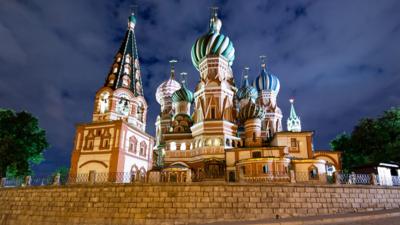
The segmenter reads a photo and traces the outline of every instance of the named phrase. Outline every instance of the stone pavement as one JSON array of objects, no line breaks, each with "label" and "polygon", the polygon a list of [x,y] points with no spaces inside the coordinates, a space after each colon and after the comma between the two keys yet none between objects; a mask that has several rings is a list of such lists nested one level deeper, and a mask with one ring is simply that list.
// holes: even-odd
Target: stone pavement
[{"label": "stone pavement", "polygon": [[342,214],[320,216],[300,217],[295,218],[273,219],[269,219],[249,221],[227,222],[208,223],[208,225],[270,225],[350,225],[348,224],[355,225],[400,225],[400,209],[393,209],[389,210],[385,210],[369,212],[350,213]]}]

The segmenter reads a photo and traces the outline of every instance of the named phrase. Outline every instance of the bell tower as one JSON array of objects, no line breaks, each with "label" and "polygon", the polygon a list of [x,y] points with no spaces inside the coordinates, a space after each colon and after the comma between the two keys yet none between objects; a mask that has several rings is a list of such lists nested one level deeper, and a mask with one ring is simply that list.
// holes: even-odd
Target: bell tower
[{"label": "bell tower", "polygon": [[114,60],[107,76],[103,87],[98,90],[95,101],[93,116],[93,122],[120,120],[121,119],[144,131],[146,127],[147,103],[143,96],[143,92],[142,81],[135,35],[136,16],[133,13],[128,19],[128,27],[124,38],[121,45],[114,58]]},{"label": "bell tower", "polygon": [[70,174],[86,174],[91,171],[107,174],[102,176],[102,179],[117,179],[117,174],[122,172],[127,173],[131,172],[137,179],[140,174],[144,174],[151,168],[152,162],[152,151],[154,143],[154,138],[145,132],[146,126],[146,119],[148,106],[143,94],[142,80],[135,34],[136,16],[133,12],[128,18],[128,24],[126,33],[119,49],[116,54],[103,86],[96,93],[94,104],[93,118],[91,123],[81,124],[77,125],[73,152],[71,160],[71,165]]}]

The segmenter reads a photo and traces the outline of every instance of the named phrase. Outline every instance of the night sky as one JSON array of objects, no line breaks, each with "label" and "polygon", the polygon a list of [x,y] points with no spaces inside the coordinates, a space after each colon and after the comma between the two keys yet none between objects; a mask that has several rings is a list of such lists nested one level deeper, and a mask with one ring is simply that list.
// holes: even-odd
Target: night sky
[{"label": "night sky", "polygon": [[[199,74],[192,65],[190,55],[191,46],[199,36],[208,31],[209,7],[217,4],[223,24],[221,32],[230,37],[236,50],[233,71],[239,86],[243,67],[249,66],[251,81],[257,76],[260,70],[259,55],[267,55],[269,69],[280,78],[281,88],[277,101],[284,114],[283,126],[286,130],[286,121],[289,111],[289,98],[295,96],[296,110],[302,121],[303,130],[315,130],[314,145],[316,149],[328,149],[330,140],[343,131],[349,132],[360,118],[377,116],[390,107],[400,105],[400,0],[391,0],[281,1],[199,1],[145,0],[134,2],[138,7],[136,35],[142,72],[145,96],[150,108],[147,121],[149,134],[154,135],[154,123],[160,107],[155,100],[155,88],[169,76],[169,59],[178,58],[177,72],[188,72],[188,83],[192,90],[199,79]],[[95,92],[102,86],[125,31],[132,1],[34,0],[0,0],[0,107],[18,110],[27,110],[39,118],[41,126],[46,129],[51,148],[46,151],[44,163],[34,168],[39,173],[48,173],[61,166],[69,166],[76,123],[91,122]]]}]

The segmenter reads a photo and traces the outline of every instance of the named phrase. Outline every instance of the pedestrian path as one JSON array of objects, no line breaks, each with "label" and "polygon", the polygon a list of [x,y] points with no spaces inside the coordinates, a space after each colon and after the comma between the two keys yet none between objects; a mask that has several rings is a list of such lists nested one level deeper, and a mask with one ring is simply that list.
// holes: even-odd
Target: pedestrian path
[{"label": "pedestrian path", "polygon": [[352,213],[330,215],[326,215],[305,217],[301,217],[278,219],[267,219],[250,221],[224,222],[210,223],[213,225],[274,225],[345,225],[349,224],[354,225],[400,225],[400,209],[392,209],[390,210],[386,210]]}]

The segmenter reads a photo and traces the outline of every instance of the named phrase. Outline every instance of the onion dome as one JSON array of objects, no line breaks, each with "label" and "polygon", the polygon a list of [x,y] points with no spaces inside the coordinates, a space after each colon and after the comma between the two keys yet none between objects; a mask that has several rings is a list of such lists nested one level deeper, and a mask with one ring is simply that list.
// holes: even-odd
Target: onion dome
[{"label": "onion dome", "polygon": [[[179,102],[183,101],[185,102],[192,103],[194,99],[194,94],[186,87],[185,80],[182,80],[182,84],[180,89],[174,92],[172,96],[172,101],[175,102]],[[186,73],[181,73],[184,74],[186,75]],[[183,74],[182,76],[184,76]]]},{"label": "onion dome", "polygon": [[244,79],[242,87],[237,91],[236,96],[239,101],[240,101],[244,99],[248,99],[252,101],[253,103],[257,99],[258,95],[257,89],[250,85],[248,81],[248,67],[246,67],[244,71],[244,75],[243,77]]},{"label": "onion dome", "polygon": [[156,91],[156,99],[159,104],[162,105],[164,104],[164,99],[169,98],[173,95],[173,93],[181,88],[181,85],[175,79],[175,74],[174,63],[178,62],[176,60],[172,60],[170,61],[171,65],[171,73],[170,78],[159,85]]},{"label": "onion dome", "polygon": [[290,115],[288,119],[287,120],[287,127],[288,131],[297,132],[301,132],[301,123],[300,119],[297,115],[295,111],[294,104],[294,99],[290,99],[291,106]]},{"label": "onion dome", "polygon": [[240,109],[239,113],[238,118],[243,122],[249,119],[256,119],[256,118],[260,119],[264,118],[265,114],[265,110],[259,105],[252,102],[250,102]]},{"label": "onion dome", "polygon": [[222,56],[227,60],[230,67],[233,63],[235,56],[234,54],[235,52],[233,45],[228,36],[221,34],[220,31],[222,24],[221,20],[217,17],[217,13],[215,11],[214,14],[210,20],[209,31],[208,33],[204,35],[197,39],[191,50],[191,54],[192,62],[196,69],[199,70],[199,65],[201,60],[205,57],[209,55],[213,55]]},{"label": "onion dome", "polygon": [[257,88],[258,91],[264,91],[262,90],[274,92],[275,92],[277,95],[280,89],[280,82],[278,78],[273,74],[269,71],[268,71],[265,63],[263,60],[264,57],[262,57],[261,71],[260,75],[256,78],[253,84],[253,86]]}]

